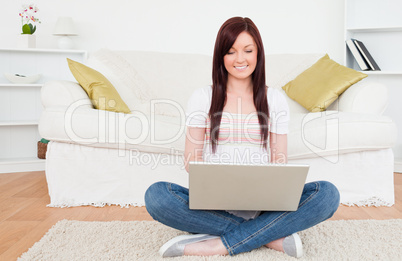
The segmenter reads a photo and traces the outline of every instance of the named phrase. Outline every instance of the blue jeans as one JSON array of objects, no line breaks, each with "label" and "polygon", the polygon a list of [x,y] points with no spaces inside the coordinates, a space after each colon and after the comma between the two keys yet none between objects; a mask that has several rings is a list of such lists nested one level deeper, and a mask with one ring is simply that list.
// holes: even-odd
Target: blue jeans
[{"label": "blue jeans", "polygon": [[150,215],[156,220],[168,226],[176,229],[193,233],[198,233],[216,235],[220,236],[223,243],[227,249],[230,255],[233,255],[253,250],[277,239],[285,237],[293,233],[307,229],[331,217],[338,208],[340,199],[338,190],[332,183],[325,181],[318,181],[305,184],[297,212],[295,211],[272,211],[262,212],[256,219],[246,220],[224,211],[206,210],[193,210],[189,209],[189,196],[188,189],[173,183],[163,182],[157,182],[150,186],[146,192],[145,197],[146,208]]}]

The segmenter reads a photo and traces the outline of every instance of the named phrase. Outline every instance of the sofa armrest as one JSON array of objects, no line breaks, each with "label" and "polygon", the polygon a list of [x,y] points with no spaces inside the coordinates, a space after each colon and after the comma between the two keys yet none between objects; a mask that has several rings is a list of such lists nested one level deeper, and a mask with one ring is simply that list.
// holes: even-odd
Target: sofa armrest
[{"label": "sofa armrest", "polygon": [[[39,123],[39,132],[41,136],[49,140],[63,142],[73,142],[83,144],[93,144],[99,142],[107,143],[106,134],[109,130],[107,123],[109,119],[114,119],[110,121],[114,123],[117,113],[108,111],[94,109],[92,108],[85,108],[86,104],[86,100],[79,100],[66,107],[62,106],[56,107],[57,106],[49,107],[42,112]],[[113,131],[117,128],[109,128]]]},{"label": "sofa armrest", "polygon": [[184,129],[185,118],[184,114],[180,117],[172,117],[160,115],[152,115],[139,111],[134,111],[130,114],[119,113],[108,111],[94,109],[86,93],[79,84],[68,81],[53,81],[47,83],[42,87],[41,96],[44,109],[41,114],[39,125],[39,132],[41,136],[46,139],[59,142],[74,143],[95,147],[114,148],[135,149],[148,152],[174,154],[175,152],[174,147],[178,151],[183,151],[185,138]]},{"label": "sofa armrest", "polygon": [[347,112],[376,114],[381,115],[385,110],[388,104],[388,94],[386,86],[382,84],[366,81],[361,81],[348,88],[339,98],[339,102],[338,106],[339,111]]},{"label": "sofa armrest", "polygon": [[136,149],[147,152],[173,154],[177,151],[182,152],[184,147],[185,133],[185,118],[172,117],[160,115],[153,116],[137,111],[127,114],[95,109],[82,109],[79,101],[66,108],[58,107],[49,108],[42,112],[39,124],[39,132],[42,137],[49,140],[60,142],[73,143],[90,146],[107,148],[130,149]]},{"label": "sofa armrest", "polygon": [[50,81],[45,83],[41,90],[41,98],[42,104],[45,109],[50,108],[66,108],[78,101],[83,101],[87,105],[82,105],[88,109],[92,109],[93,107],[88,96],[81,86],[78,83],[70,81]]}]

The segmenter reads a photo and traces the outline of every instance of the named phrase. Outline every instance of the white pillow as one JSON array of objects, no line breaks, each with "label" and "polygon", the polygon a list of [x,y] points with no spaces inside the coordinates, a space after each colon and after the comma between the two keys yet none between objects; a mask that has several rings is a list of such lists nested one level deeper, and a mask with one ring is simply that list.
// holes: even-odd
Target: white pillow
[{"label": "white pillow", "polygon": [[87,65],[102,73],[113,84],[123,100],[129,107],[131,111],[136,110],[141,107],[146,103],[148,103],[151,99],[156,97],[146,82],[138,74],[135,70],[125,59],[114,52],[107,49],[101,49],[91,54],[87,62]]},{"label": "white pillow", "polygon": [[[108,49],[101,49],[91,54],[88,60],[88,65],[102,73],[105,77],[109,79],[115,87],[126,104],[127,104],[131,111],[139,111],[148,115],[152,113],[161,115],[179,117],[180,113],[176,108],[168,104],[156,103],[155,107],[151,107],[151,100],[158,99],[158,96],[150,86],[132,65],[124,58],[116,52]],[[146,63],[147,61],[143,59],[142,63]]]},{"label": "white pillow", "polygon": [[298,75],[313,65],[319,59],[326,54],[272,54],[270,55],[266,55],[266,72],[267,86],[275,88],[280,89],[290,81],[294,80]]},{"label": "white pillow", "polygon": [[162,113],[165,115],[171,114],[176,115],[178,112],[178,108],[185,110],[189,98],[195,89],[211,84],[212,66],[212,57],[206,55],[183,53],[166,53],[160,52],[123,50],[116,52],[127,60],[130,64],[145,80],[152,89],[158,98],[175,104],[175,106],[168,104],[159,104],[156,109],[163,108]]}]

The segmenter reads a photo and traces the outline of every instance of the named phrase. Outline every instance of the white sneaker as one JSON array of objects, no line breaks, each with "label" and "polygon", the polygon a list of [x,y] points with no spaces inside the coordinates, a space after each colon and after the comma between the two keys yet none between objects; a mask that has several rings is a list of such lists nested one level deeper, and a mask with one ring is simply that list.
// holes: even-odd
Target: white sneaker
[{"label": "white sneaker", "polygon": [[286,254],[293,257],[298,258],[302,257],[303,255],[303,249],[302,242],[298,234],[296,233],[286,237],[283,242],[283,248]]},{"label": "white sneaker", "polygon": [[215,238],[219,238],[219,236],[215,236],[206,234],[196,234],[192,235],[184,235],[178,236],[170,240],[163,245],[159,250],[159,254],[163,257],[170,257],[183,256],[184,254],[184,249],[187,244],[195,243],[198,242]]}]

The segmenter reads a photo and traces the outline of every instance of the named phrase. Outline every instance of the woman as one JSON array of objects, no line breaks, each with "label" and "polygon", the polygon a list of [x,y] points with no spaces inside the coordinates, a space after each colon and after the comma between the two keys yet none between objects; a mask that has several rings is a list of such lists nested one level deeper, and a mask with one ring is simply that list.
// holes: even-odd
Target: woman
[{"label": "woman", "polygon": [[[234,17],[226,21],[219,30],[215,45],[213,60],[213,85],[198,89],[193,94],[188,103],[185,154],[185,165],[188,172],[188,161],[259,163],[287,163],[287,139],[289,112],[284,96],[278,91],[266,86],[265,77],[265,56],[261,37],[257,28],[249,18]],[[145,195],[146,209],[154,219],[168,226],[195,234],[176,237],[163,245],[159,252],[164,257],[188,255],[234,255],[264,246],[283,252],[294,257],[299,257],[303,254],[301,241],[296,232],[309,228],[331,217],[339,206],[339,193],[335,186],[328,182],[320,181],[305,184],[298,210],[293,212],[223,211],[190,210],[188,204],[188,189],[172,183],[159,182],[150,186]]]}]

